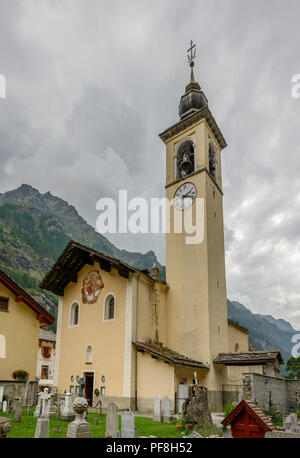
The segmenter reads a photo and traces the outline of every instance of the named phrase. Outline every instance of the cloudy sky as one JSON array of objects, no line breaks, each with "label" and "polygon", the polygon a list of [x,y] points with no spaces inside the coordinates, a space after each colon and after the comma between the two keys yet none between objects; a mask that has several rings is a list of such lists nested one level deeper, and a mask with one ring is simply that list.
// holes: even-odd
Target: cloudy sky
[{"label": "cloudy sky", "polygon": [[[300,72],[299,52],[300,32],[299,24],[300,0],[160,0],[0,0],[0,71],[7,79],[7,98],[0,101],[0,192],[11,190],[25,182],[44,192],[49,191],[73,204],[84,218],[95,227],[97,213],[95,208],[97,199],[106,196],[115,197],[119,189],[128,189],[131,196],[158,197],[164,195],[165,167],[164,146],[158,137],[159,133],[178,120],[178,104],[188,79],[186,48],[192,38],[197,44],[196,76],[208,98],[210,107],[228,143],[223,155],[224,208],[228,298],[240,301],[253,311],[287,319],[300,330],[300,128],[300,100],[291,97],[291,77]],[[163,236],[114,235],[109,238],[120,247],[143,252],[154,249],[160,261],[164,262]]]}]

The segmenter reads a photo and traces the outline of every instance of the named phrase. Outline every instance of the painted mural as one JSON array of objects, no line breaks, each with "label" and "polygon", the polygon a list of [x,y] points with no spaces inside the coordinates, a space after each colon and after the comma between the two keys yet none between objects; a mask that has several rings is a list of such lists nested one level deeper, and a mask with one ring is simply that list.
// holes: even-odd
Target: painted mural
[{"label": "painted mural", "polygon": [[104,284],[101,276],[99,270],[92,270],[94,271],[90,271],[83,281],[82,294],[82,300],[83,304],[92,304],[96,303],[100,295],[101,289],[104,288]]}]

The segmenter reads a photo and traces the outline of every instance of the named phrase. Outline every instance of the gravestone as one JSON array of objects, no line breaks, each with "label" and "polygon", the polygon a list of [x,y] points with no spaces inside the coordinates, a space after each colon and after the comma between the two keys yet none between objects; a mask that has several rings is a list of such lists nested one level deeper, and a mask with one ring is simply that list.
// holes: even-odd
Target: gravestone
[{"label": "gravestone", "polygon": [[161,401],[160,397],[155,397],[154,400],[154,412],[153,421],[156,422],[160,422],[162,421],[161,408]]},{"label": "gravestone", "polygon": [[90,425],[84,418],[84,414],[88,408],[88,404],[87,400],[83,397],[77,397],[73,403],[73,408],[76,414],[75,420],[69,424],[68,428],[67,437],[70,438],[91,438],[91,429]]},{"label": "gravestone", "polygon": [[114,402],[110,402],[107,409],[106,422],[106,438],[115,438],[120,437],[120,435],[118,431],[118,405]]},{"label": "gravestone", "polygon": [[41,417],[42,418],[38,418],[36,425],[36,428],[34,438],[49,438],[49,420],[50,419]]},{"label": "gravestone", "polygon": [[54,395],[53,393],[49,393],[48,396],[48,400],[47,405],[45,411],[45,417],[48,418],[56,418],[57,414],[57,409],[55,405],[54,404]]},{"label": "gravestone", "polygon": [[49,391],[48,387],[47,389],[46,387],[42,393],[40,393],[41,403],[41,412],[39,416],[45,418],[46,418],[47,410],[48,403],[50,398]]},{"label": "gravestone", "polygon": [[3,402],[2,408],[2,412],[7,412],[7,402],[5,399]]},{"label": "gravestone", "polygon": [[74,421],[76,416],[74,409],[73,411],[72,400],[72,394],[70,393],[66,393],[64,396],[64,405],[61,412],[61,419],[65,421]]},{"label": "gravestone", "polygon": [[298,417],[296,413],[292,413],[288,415],[284,421],[284,425],[285,431],[290,432],[296,433],[300,433],[300,422],[298,421]]},{"label": "gravestone", "polygon": [[129,410],[123,413],[121,419],[121,428],[122,438],[135,438],[137,437],[137,433],[135,425],[135,418],[133,413]]},{"label": "gravestone", "polygon": [[34,413],[34,417],[38,418],[39,417],[40,417],[42,405],[41,394],[43,393],[40,393],[42,392],[38,393],[37,398],[38,398],[38,402],[35,409]]},{"label": "gravestone", "polygon": [[22,412],[22,399],[20,398],[15,398],[13,410],[14,416],[14,422],[21,422]]},{"label": "gravestone", "polygon": [[163,417],[163,422],[166,423],[171,423],[171,399],[167,397],[164,400]]}]

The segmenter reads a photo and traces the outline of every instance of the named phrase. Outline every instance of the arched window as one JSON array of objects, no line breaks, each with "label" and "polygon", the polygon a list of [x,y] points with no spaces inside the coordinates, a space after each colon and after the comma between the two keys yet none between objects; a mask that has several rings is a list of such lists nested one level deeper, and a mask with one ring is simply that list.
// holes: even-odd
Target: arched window
[{"label": "arched window", "polygon": [[86,361],[84,362],[88,363],[92,363],[92,346],[88,345],[90,346],[87,346],[86,351]]},{"label": "arched window", "polygon": [[195,170],[194,147],[192,141],[188,140],[182,143],[179,147],[177,151],[176,162],[176,179],[184,178],[189,175]]},{"label": "arched window", "polygon": [[79,324],[79,306],[78,302],[74,302],[73,304],[72,302],[70,313],[70,326],[78,326]]},{"label": "arched window", "polygon": [[104,321],[114,320],[115,318],[115,298],[113,294],[108,294],[105,299],[104,306]]},{"label": "arched window", "polygon": [[239,343],[236,343],[235,346],[235,352],[239,352],[240,350],[240,348]]},{"label": "arched window", "polygon": [[213,178],[216,179],[217,179],[217,155],[215,147],[212,141],[210,141],[209,144],[209,171]]},{"label": "arched window", "polygon": [[5,336],[0,334],[0,358],[6,358],[6,340]]}]

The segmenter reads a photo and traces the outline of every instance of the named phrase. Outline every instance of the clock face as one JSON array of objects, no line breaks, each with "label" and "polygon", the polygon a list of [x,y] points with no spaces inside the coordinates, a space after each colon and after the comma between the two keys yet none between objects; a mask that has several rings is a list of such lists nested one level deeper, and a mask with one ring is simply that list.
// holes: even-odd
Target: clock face
[{"label": "clock face", "polygon": [[190,207],[193,203],[195,199],[197,194],[195,185],[192,183],[185,183],[179,187],[175,193],[174,198],[174,205],[177,210],[185,210]]}]

